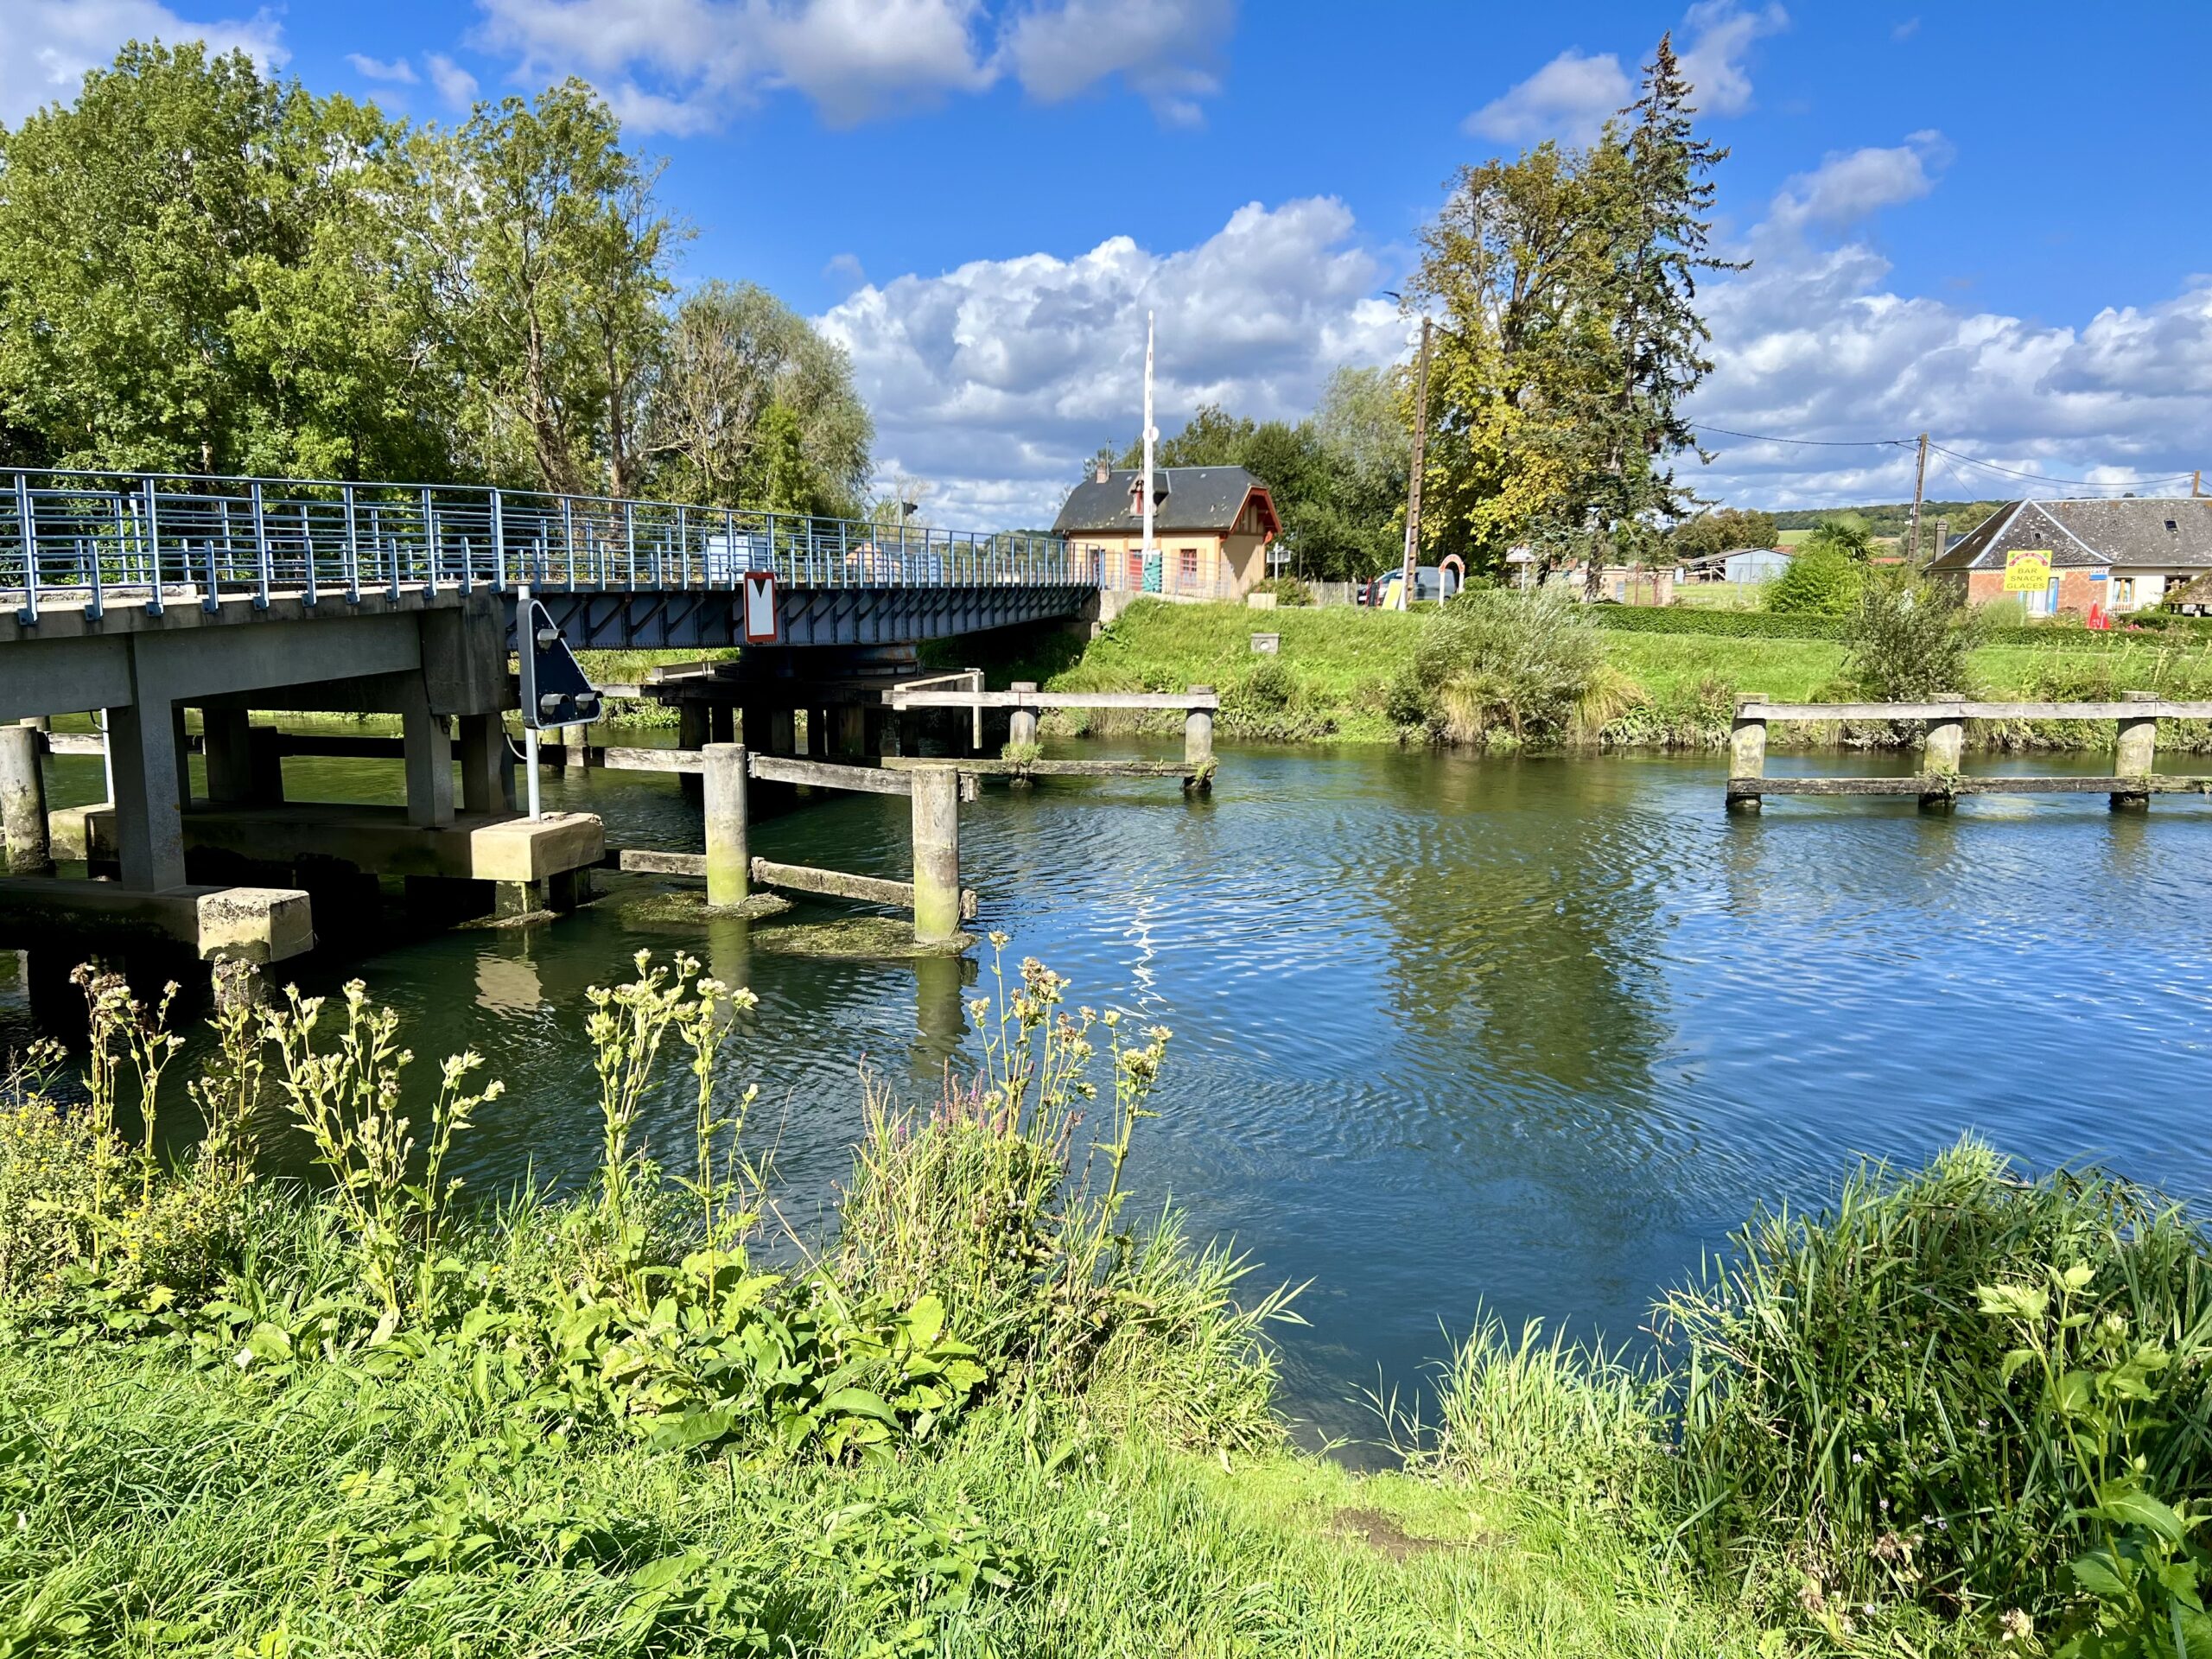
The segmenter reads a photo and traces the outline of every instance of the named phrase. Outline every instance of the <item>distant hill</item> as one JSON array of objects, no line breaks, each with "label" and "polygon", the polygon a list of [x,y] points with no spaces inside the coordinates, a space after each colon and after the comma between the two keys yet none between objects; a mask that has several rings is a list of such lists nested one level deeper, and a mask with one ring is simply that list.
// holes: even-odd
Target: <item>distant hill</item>
[{"label": "distant hill", "polygon": [[[1850,514],[1860,518],[1876,537],[1892,538],[1904,535],[1910,527],[1911,510],[1910,503],[1831,507],[1775,512],[1770,515],[1782,531],[1809,531],[1824,519]],[[1936,519],[1945,519],[1948,534],[1956,537],[1967,532],[2009,501],[1990,500],[1971,502],[1929,500],[1923,503],[1922,516],[1924,534],[1932,537]]]}]

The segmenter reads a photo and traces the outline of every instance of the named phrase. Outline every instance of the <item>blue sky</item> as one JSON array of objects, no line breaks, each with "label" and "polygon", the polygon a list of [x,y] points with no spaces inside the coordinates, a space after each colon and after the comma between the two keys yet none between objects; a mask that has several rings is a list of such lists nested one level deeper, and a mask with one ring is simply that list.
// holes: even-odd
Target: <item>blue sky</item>
[{"label": "blue sky", "polygon": [[[1947,448],[2056,480],[2133,480],[2195,467],[2212,409],[2212,287],[2195,164],[2212,41],[2212,7],[2113,7],[2094,28],[2058,5],[1812,4],[1324,6],[1287,0],[475,0],[475,3],[244,7],[188,0],[10,0],[16,51],[0,69],[0,120],[57,95],[129,35],[240,41],[316,88],[359,93],[426,120],[576,72],[608,95],[638,146],[667,159],[665,199],[696,230],[679,275],[760,281],[845,343],[877,416],[883,470],[919,480],[940,522],[1015,523],[1048,514],[1084,454],[1135,430],[1144,310],[1160,311],[1163,426],[1210,397],[1256,416],[1302,414],[1337,363],[1386,359],[1406,333],[1389,299],[1454,167],[1549,137],[1575,137],[1615,105],[1662,28],[1688,52],[1710,133],[1734,150],[1719,174],[1723,235],[1754,267],[1709,290],[1719,368],[1694,409],[1712,426],[1826,440],[1933,432]],[[1805,505],[1910,492],[1909,461],[1898,450],[1798,448],[1715,437],[1700,488],[1745,503]],[[2069,493],[1939,457],[1930,492]]]}]

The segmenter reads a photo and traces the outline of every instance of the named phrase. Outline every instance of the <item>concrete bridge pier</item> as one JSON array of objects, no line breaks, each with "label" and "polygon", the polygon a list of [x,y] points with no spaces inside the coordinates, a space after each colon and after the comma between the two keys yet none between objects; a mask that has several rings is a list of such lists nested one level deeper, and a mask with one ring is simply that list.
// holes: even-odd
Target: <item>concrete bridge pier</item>
[{"label": "concrete bridge pier", "polygon": [[48,875],[54,872],[41,760],[43,734],[28,724],[0,728],[0,833],[4,833],[6,873],[10,875]]}]

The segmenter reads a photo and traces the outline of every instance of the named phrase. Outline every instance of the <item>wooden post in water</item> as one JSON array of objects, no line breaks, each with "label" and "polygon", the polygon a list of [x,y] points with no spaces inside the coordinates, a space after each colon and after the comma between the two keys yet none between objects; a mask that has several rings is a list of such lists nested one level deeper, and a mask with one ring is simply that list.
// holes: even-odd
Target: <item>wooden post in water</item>
[{"label": "wooden post in water", "polygon": [[702,791],[704,817],[707,901],[710,906],[736,906],[750,896],[750,861],[747,812],[747,750],[739,744],[709,744],[702,750]]},{"label": "wooden post in water", "polygon": [[[2121,719],[2119,722],[2114,769],[2115,776],[2124,779],[2148,779],[2154,767],[2157,721],[2155,712]],[[2147,788],[2139,791],[2114,792],[2108,799],[2113,810],[2142,810],[2148,807],[2149,795]],[[2155,703],[2158,698],[2154,692],[2130,691],[2123,694],[2125,702]]]},{"label": "wooden post in water", "polygon": [[[1194,788],[1202,792],[1210,792],[1214,759],[1213,742],[1214,715],[1211,708],[1193,706],[1185,711],[1185,764],[1201,770],[1185,780],[1185,788]],[[1191,694],[1211,696],[1214,688],[1206,685],[1189,685]]]},{"label": "wooden post in water", "polygon": [[5,869],[10,875],[50,874],[53,871],[46,796],[41,761],[42,734],[29,725],[0,726],[0,822],[4,823]]},{"label": "wooden post in water", "polygon": [[958,812],[958,774],[952,766],[922,766],[912,771],[912,820],[915,938],[919,944],[937,944],[954,940],[961,932]]},{"label": "wooden post in water", "polygon": [[[1948,810],[1955,799],[1948,785],[1960,772],[1963,751],[1963,714],[1930,721],[1927,728],[1923,761],[1923,783],[1931,786],[1942,781],[1945,787],[1924,787],[1918,799],[1922,807]],[[1964,697],[1942,697],[1936,702],[1964,703]]]},{"label": "wooden post in water", "polygon": [[1764,717],[1747,717],[1745,709],[1767,702],[1764,693],[1739,694],[1731,734],[1730,791],[1726,804],[1730,810],[1756,812],[1761,810],[1761,799],[1757,792],[1738,793],[1738,785],[1745,780],[1756,781],[1764,776],[1766,741],[1766,722]]}]

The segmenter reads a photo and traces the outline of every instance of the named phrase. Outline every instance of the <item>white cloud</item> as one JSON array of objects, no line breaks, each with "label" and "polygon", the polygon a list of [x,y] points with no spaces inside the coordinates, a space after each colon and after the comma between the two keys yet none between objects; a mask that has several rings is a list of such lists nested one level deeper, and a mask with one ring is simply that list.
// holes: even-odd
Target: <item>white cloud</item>
[{"label": "white cloud", "polygon": [[[1580,145],[1594,142],[1607,120],[1636,97],[1637,82],[1617,53],[1590,54],[1571,48],[1466,118],[1465,130],[1503,144],[1525,145],[1549,138]],[[1743,60],[1754,41],[1787,27],[1787,14],[1779,3],[1747,10],[1738,0],[1699,0],[1685,16],[1680,55],[1683,73],[1694,89],[1692,101],[1703,113],[1738,115],[1750,105],[1752,87]]]},{"label": "white cloud", "polygon": [[213,51],[245,50],[266,71],[283,66],[288,55],[281,43],[281,27],[264,11],[246,19],[188,22],[156,0],[11,0],[0,58],[0,121],[12,124],[45,105],[73,101],[86,71],[110,64],[118,48],[132,40],[175,44],[200,40]]},{"label": "white cloud", "polygon": [[1684,22],[1690,36],[1681,54],[1682,71],[1695,90],[1692,101],[1702,113],[1728,115],[1741,113],[1751,104],[1752,87],[1742,60],[1754,41],[1787,27],[1787,14],[1779,3],[1746,11],[1733,0],[1701,0],[1691,7]]},{"label": "white cloud", "polygon": [[1582,145],[1596,139],[1605,121],[1629,101],[1634,87],[1616,54],[1589,57],[1571,48],[1501,96],[1468,117],[1465,124],[1469,132],[1503,143],[1525,144],[1551,137]]},{"label": "white cloud", "polygon": [[433,85],[447,104],[464,110],[474,101],[478,92],[478,82],[473,74],[444,54],[433,53],[425,57],[424,63]]},{"label": "white cloud", "polygon": [[1234,20],[1236,0],[1037,0],[996,27],[982,0],[479,0],[485,16],[477,42],[515,60],[515,78],[528,82],[575,72],[592,79],[626,122],[640,130],[688,134],[713,130],[769,93],[791,89],[812,99],[830,124],[843,126],[927,105],[949,95],[980,93],[1010,74],[1033,97],[1053,102],[1116,76],[1149,101],[1163,120],[1186,123],[1198,118],[1199,100],[1219,90],[1214,60]]},{"label": "white cloud", "polygon": [[1395,305],[1376,295],[1377,263],[1355,244],[1351,213],[1332,198],[1240,207],[1220,232],[1192,249],[1157,255],[1120,236],[1070,259],[1043,253],[971,263],[939,276],[909,276],[861,288],[817,321],[851,353],[859,385],[878,421],[878,470],[935,480],[942,487],[931,511],[945,524],[1048,524],[1083,462],[1103,442],[1124,443],[1140,423],[1146,310],[1158,313],[1157,420],[1170,431],[1201,404],[1212,401],[1257,419],[1309,412],[1330,371],[1344,361],[1385,361],[1402,352],[1405,334]]},{"label": "white cloud", "polygon": [[[2196,278],[2174,296],[2145,307],[2106,308],[2082,324],[2045,323],[1895,292],[1885,260],[1862,242],[1823,249],[1769,232],[1753,269],[1703,289],[1717,368],[1694,398],[1693,419],[1732,430],[1831,442],[1910,437],[1926,429],[1946,448],[2053,480],[2113,480],[2177,474],[2201,463],[2190,444],[2212,422],[2212,279]],[[1687,468],[1700,493],[1750,505],[1786,505],[1910,499],[1914,460],[1910,447],[1813,448],[1711,436],[1712,467]],[[2078,486],[2009,477],[1939,454],[1931,459],[1929,493],[1954,499],[2083,493]]]},{"label": "white cloud", "polygon": [[1057,6],[1036,5],[1015,17],[1006,30],[1001,55],[1028,95],[1046,102],[1064,100],[1116,75],[1148,101],[1160,118],[1174,124],[1194,125],[1203,119],[1200,100],[1220,92],[1216,64],[1236,22],[1236,0],[1064,0]]},{"label": "white cloud", "polygon": [[1948,165],[1955,151],[1941,133],[1931,130],[1911,133],[1901,146],[1866,148],[1828,155],[1817,169],[1789,178],[1770,204],[1770,222],[1776,227],[1794,233],[1811,226],[1843,232],[1883,208],[1925,197],[1936,186],[1934,174]]},{"label": "white cloud", "polygon": [[858,256],[849,251],[842,251],[832,256],[823,267],[823,275],[856,287],[867,281],[865,268]]},{"label": "white cloud", "polygon": [[359,53],[346,54],[346,60],[359,74],[371,80],[403,85],[416,85],[419,79],[410,63],[404,57],[386,62]]}]

